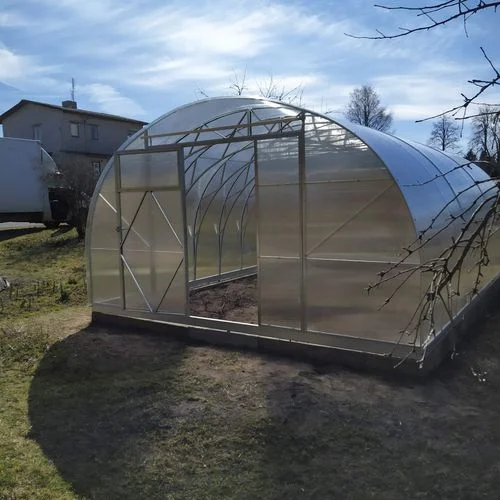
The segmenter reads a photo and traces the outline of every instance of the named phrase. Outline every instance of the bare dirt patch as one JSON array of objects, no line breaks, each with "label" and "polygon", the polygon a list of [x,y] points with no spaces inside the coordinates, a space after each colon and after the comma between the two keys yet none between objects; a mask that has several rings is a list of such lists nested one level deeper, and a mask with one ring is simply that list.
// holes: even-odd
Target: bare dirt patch
[{"label": "bare dirt patch", "polygon": [[191,314],[196,316],[220,319],[253,324],[257,324],[257,276],[252,276],[217,285],[204,289],[191,291],[189,295]]}]

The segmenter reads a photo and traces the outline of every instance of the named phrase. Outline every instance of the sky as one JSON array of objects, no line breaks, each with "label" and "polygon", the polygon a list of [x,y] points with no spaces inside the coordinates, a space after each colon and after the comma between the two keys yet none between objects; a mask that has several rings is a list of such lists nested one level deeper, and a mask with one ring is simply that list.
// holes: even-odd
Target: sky
[{"label": "sky", "polygon": [[[395,135],[421,142],[428,141],[432,122],[414,123],[419,119],[428,117],[461,103],[461,93],[472,94],[475,89],[466,81],[472,78],[490,78],[492,74],[480,51],[480,45],[500,68],[500,45],[498,41],[499,12],[487,11],[470,19],[465,33],[463,24],[459,23],[395,40],[371,40],[351,38],[345,34],[373,35],[377,29],[386,33],[397,32],[399,27],[413,27],[419,22],[415,16],[401,11],[388,11],[376,8],[371,0],[289,0],[275,1],[253,0],[133,0],[0,0],[0,114],[24,98],[56,104],[70,97],[71,79],[75,78],[77,107],[150,121],[178,106],[208,96],[231,95],[230,83],[246,74],[247,94],[253,95],[272,78],[287,88],[302,86],[302,106],[321,112],[331,112],[333,117],[342,115],[352,89],[365,84],[371,84],[394,117],[393,127]],[[387,0],[386,5],[415,5],[419,0]],[[469,129],[465,126],[461,148],[467,148]],[[500,102],[499,91],[488,96],[488,102]]]}]

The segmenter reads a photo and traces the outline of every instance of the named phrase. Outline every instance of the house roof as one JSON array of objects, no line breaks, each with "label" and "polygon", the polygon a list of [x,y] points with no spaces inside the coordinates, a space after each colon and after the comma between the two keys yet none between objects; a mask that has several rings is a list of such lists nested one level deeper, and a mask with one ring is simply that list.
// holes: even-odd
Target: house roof
[{"label": "house roof", "polygon": [[76,109],[50,104],[29,100],[23,99],[11,108],[0,115],[0,125],[7,118],[28,104],[32,104],[59,110],[61,110],[66,113],[70,113],[80,115],[92,116],[98,118],[119,121],[123,121],[142,126],[148,124],[146,122],[116,115],[80,109]]}]

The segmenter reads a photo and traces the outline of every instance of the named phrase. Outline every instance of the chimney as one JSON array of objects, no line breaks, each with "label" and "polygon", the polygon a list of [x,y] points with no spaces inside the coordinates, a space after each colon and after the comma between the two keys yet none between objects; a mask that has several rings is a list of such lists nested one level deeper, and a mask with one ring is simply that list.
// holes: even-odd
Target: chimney
[{"label": "chimney", "polygon": [[73,100],[66,100],[62,102],[62,107],[68,108],[71,109],[77,109],[77,102]]}]

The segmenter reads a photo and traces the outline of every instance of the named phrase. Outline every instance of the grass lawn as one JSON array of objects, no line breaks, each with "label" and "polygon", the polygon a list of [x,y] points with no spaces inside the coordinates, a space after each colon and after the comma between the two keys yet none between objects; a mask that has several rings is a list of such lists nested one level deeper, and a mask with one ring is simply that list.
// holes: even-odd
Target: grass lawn
[{"label": "grass lawn", "polygon": [[[500,497],[500,315],[486,319],[473,340],[461,345],[461,352],[425,381],[378,376],[247,352],[204,346],[189,345],[158,336],[88,326],[89,310],[84,306],[82,248],[72,232],[55,236],[51,230],[0,240],[0,275],[7,275],[19,288],[17,297],[6,298],[0,321],[0,499],[55,499],[59,498],[136,499],[496,499]],[[32,292],[36,294],[29,307],[21,298]],[[33,281],[57,283],[40,287],[37,296]]]}]

